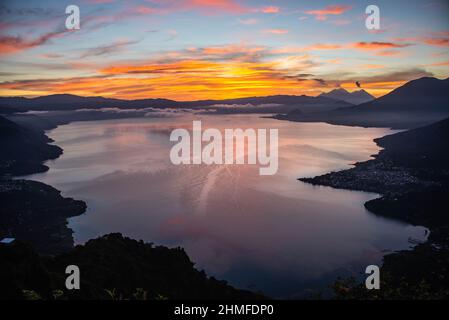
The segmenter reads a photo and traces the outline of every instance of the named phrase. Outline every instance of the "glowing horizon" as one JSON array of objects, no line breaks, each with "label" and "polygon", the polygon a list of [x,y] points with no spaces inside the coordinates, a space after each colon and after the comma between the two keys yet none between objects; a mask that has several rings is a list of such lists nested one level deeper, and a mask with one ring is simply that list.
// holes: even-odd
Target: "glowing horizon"
[{"label": "glowing horizon", "polygon": [[181,101],[212,99],[216,100],[281,94],[314,96],[341,87],[349,91],[360,90],[354,82],[360,81],[363,89],[377,97],[385,94],[411,80],[425,76],[449,78],[449,4],[444,0],[425,4],[420,1],[398,1],[393,4],[386,1],[377,1],[381,11],[381,30],[373,32],[365,28],[365,6],[353,0],[337,3],[330,1],[313,1],[306,3],[290,1],[186,0],[154,0],[121,2],[112,0],[84,0],[77,4],[81,11],[81,30],[71,31],[65,29],[65,5],[54,1],[40,1],[39,8],[27,1],[4,1],[0,9],[1,22],[0,27],[0,96],[40,96],[52,94],[73,94],[83,96],[100,96],[124,99],[163,98]]}]

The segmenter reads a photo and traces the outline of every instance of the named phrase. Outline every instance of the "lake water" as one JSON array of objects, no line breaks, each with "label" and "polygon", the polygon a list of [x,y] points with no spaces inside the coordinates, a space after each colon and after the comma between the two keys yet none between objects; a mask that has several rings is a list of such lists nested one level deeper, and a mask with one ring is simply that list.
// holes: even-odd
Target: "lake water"
[{"label": "lake water", "polygon": [[[257,115],[196,115],[186,114],[160,118],[145,118],[71,123],[50,131],[49,136],[65,151],[61,157],[46,164],[51,168],[48,172],[29,177],[51,185],[62,191],[63,195],[86,201],[89,207],[86,214],[70,219],[69,226],[73,229],[76,243],[82,243],[92,238],[111,232],[120,232],[127,236],[169,246],[183,246],[198,268],[237,287],[262,292],[273,297],[302,298],[316,290],[323,291],[338,276],[361,276],[368,264],[380,264],[385,253],[412,247],[410,239],[424,239],[426,229],[375,216],[365,210],[363,204],[378,195],[309,185],[296,180],[300,177],[319,175],[330,171],[348,168],[355,162],[367,160],[380,149],[371,140],[393,132],[387,129],[349,127],[315,123],[295,123],[263,118]],[[175,128],[191,128],[193,119],[202,121],[203,127],[228,128],[279,128],[279,170],[275,176],[259,176],[258,165],[194,165],[176,166],[170,163],[169,152],[174,143],[169,141],[170,132]]]}]

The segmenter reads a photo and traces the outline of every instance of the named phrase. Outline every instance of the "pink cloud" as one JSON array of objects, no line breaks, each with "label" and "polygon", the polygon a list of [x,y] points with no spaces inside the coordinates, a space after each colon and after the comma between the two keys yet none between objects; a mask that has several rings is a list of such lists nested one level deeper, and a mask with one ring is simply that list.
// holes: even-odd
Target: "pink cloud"
[{"label": "pink cloud", "polygon": [[210,14],[214,14],[226,12],[227,13],[237,14],[246,13],[253,11],[253,9],[243,5],[234,0],[149,0],[149,2],[156,6],[161,12],[168,13],[179,11],[190,10],[197,10],[203,13]]},{"label": "pink cloud", "polygon": [[441,61],[443,62],[438,62],[427,65],[429,66],[437,67],[440,66],[449,66],[449,61]]},{"label": "pink cloud", "polygon": [[110,3],[114,2],[114,0],[88,0],[89,3],[96,4],[103,4]]},{"label": "pink cloud", "polygon": [[429,34],[422,36],[406,38],[397,38],[393,40],[401,42],[405,41],[422,42],[420,43],[426,44],[432,46],[445,47],[449,47],[449,31],[441,31],[439,32],[433,32]]},{"label": "pink cloud", "polygon": [[275,34],[281,35],[283,34],[287,34],[289,31],[286,29],[268,29],[263,31],[266,33]]},{"label": "pink cloud", "polygon": [[306,11],[303,13],[309,14],[315,16],[316,21],[317,20],[326,20],[328,15],[340,15],[346,12],[352,8],[351,6],[343,5],[329,5],[323,9]]},{"label": "pink cloud", "polygon": [[407,47],[411,45],[412,44],[407,43],[403,43],[385,42],[359,42],[352,44],[352,46],[358,49],[365,50],[370,50],[389,49],[394,49]]},{"label": "pink cloud", "polygon": [[422,39],[423,42],[429,45],[436,46],[445,47],[449,47],[449,38],[445,38],[439,37],[441,38],[433,37],[427,37]]},{"label": "pink cloud", "polygon": [[133,10],[137,13],[142,14],[149,14],[156,13],[160,12],[160,11],[154,8],[143,6],[138,6]]},{"label": "pink cloud", "polygon": [[280,12],[280,8],[275,6],[268,6],[263,8],[262,7],[261,12],[269,14],[272,13],[278,13]]},{"label": "pink cloud", "polygon": [[233,13],[242,13],[246,12],[250,9],[240,4],[233,0],[184,0],[185,5],[193,9],[214,10],[221,10]]},{"label": "pink cloud", "polygon": [[392,56],[397,56],[402,54],[401,52],[394,50],[383,50],[381,51],[375,52],[375,55],[379,56],[383,56],[387,57]]},{"label": "pink cloud", "polygon": [[25,39],[19,36],[0,36],[0,55],[6,55],[15,53],[43,45],[50,41],[51,39],[56,38],[61,36],[63,32],[51,32],[43,35],[35,39]]}]

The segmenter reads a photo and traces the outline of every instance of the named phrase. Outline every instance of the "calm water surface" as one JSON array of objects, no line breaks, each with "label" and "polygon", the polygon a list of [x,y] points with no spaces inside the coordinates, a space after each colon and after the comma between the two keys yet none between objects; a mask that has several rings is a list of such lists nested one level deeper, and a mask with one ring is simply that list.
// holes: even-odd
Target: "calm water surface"
[{"label": "calm water surface", "polygon": [[122,119],[118,120],[74,123],[59,127],[48,134],[65,151],[61,157],[47,163],[51,169],[46,173],[34,175],[30,178],[50,184],[62,191],[64,195],[87,201],[88,213],[70,220],[69,226],[73,229],[76,243],[82,243],[92,238],[111,232],[119,232],[131,237],[170,246],[182,246],[199,268],[238,287],[261,291],[271,296],[289,298],[301,298],[316,290],[323,290],[338,276],[361,275],[368,264],[379,264],[384,254],[397,250],[411,248],[410,239],[423,239],[425,229],[375,216],[364,209],[363,203],[378,196],[373,194],[313,186],[297,181],[299,177],[312,176],[350,167],[353,162],[366,160],[380,149],[371,140],[393,132],[387,129],[372,129],[339,126],[317,123],[293,123],[261,118],[255,115],[211,116],[195,116],[195,120],[202,119],[203,127],[230,128],[279,128],[279,170],[275,176],[259,176],[258,166],[238,165],[208,166],[204,165],[174,166],[169,162],[169,150],[174,143],[168,140],[172,129],[181,127],[192,128],[192,114],[162,118]]}]

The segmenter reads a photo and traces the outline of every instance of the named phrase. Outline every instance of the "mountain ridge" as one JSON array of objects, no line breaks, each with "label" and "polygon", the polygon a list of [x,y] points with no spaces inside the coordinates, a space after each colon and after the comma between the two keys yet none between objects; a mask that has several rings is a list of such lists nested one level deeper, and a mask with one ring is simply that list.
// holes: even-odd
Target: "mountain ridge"
[{"label": "mountain ridge", "polygon": [[321,97],[325,97],[343,101],[353,104],[357,105],[362,103],[369,102],[375,99],[375,97],[371,95],[363,89],[357,91],[349,92],[346,89],[342,88],[338,88],[333,90],[326,93],[323,93],[319,95]]},{"label": "mountain ridge", "polygon": [[27,111],[52,110],[72,110],[82,108],[103,108],[107,107],[128,108],[139,108],[152,107],[156,108],[179,107],[197,107],[212,106],[218,104],[264,104],[275,103],[284,104],[307,103],[335,103],[334,99],[323,97],[317,97],[302,95],[280,95],[260,96],[230,99],[216,100],[178,101],[168,99],[158,98],[127,100],[123,99],[109,98],[98,96],[81,96],[69,94],[54,94],[50,95],[31,98],[21,97],[0,97],[0,108],[14,108],[22,112]]},{"label": "mountain ridge", "polygon": [[402,86],[395,89],[391,92],[370,102],[364,103],[359,105],[339,108],[333,110],[302,115],[290,115],[288,114],[275,116],[276,119],[306,122],[326,122],[330,124],[369,127],[388,127],[396,129],[404,129],[415,128],[439,121],[449,117],[449,79],[440,79],[429,77],[424,77],[407,82]]},{"label": "mountain ridge", "polygon": [[17,124],[1,116],[0,117],[0,149],[8,152],[0,152],[0,176],[4,174],[17,175],[22,175],[37,172],[45,172],[49,168],[42,164],[43,161],[56,158],[62,153],[62,149],[56,146],[48,144],[51,140],[44,134],[43,130],[31,129]]}]

